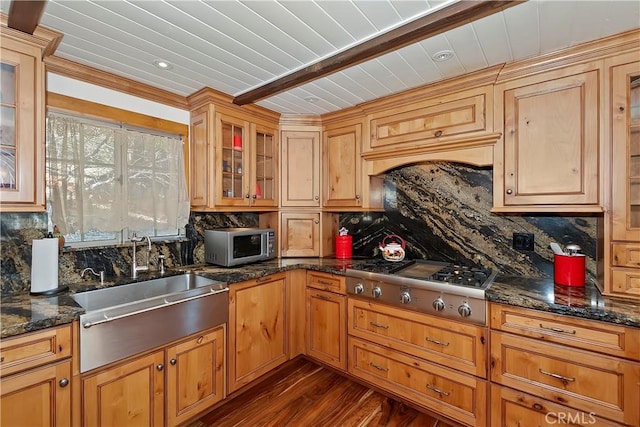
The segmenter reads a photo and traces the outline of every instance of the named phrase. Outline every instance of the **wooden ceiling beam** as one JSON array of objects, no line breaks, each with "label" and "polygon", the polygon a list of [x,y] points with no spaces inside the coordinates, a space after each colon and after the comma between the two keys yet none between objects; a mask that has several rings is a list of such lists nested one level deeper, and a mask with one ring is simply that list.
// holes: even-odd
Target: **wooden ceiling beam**
[{"label": "wooden ceiling beam", "polygon": [[460,1],[371,39],[328,58],[326,58],[285,76],[239,95],[234,98],[233,103],[240,105],[246,105],[342,70],[356,65],[409,45],[503,10],[514,5],[522,3],[527,0],[480,0],[476,1]]},{"label": "wooden ceiling beam", "polygon": [[7,26],[16,30],[32,35],[39,24],[44,11],[47,0],[12,0],[9,8]]}]

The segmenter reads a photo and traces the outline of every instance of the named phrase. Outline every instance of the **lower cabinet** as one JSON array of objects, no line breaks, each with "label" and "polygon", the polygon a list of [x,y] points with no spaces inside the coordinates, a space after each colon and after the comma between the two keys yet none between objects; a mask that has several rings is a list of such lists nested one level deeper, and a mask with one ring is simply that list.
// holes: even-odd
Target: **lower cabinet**
[{"label": "lower cabinet", "polygon": [[229,329],[228,388],[229,392],[234,392],[264,374],[288,360],[286,285],[285,274],[280,273],[256,279],[231,285],[229,293]]},{"label": "lower cabinet", "polygon": [[72,380],[71,324],[34,332],[11,338],[0,340],[0,426],[50,426],[55,427],[72,426]]},{"label": "lower cabinet", "polygon": [[34,369],[2,379],[0,383],[0,426],[53,426],[58,427],[71,425],[71,362],[70,360]]},{"label": "lower cabinet", "polygon": [[306,291],[306,317],[307,331],[306,354],[322,362],[342,370],[346,370],[346,296],[308,287]]},{"label": "lower cabinet", "polygon": [[351,337],[348,337],[349,373],[406,398],[434,412],[469,426],[482,427],[487,426],[487,381],[452,370],[400,352]]},{"label": "lower cabinet", "polygon": [[82,377],[83,410],[83,424],[87,426],[174,426],[188,419],[224,398],[224,357],[225,327],[221,326],[192,336],[158,351],[137,357],[94,374]]},{"label": "lower cabinet", "polygon": [[528,427],[535,427],[552,425],[573,426],[585,426],[608,427],[620,426],[620,424],[602,419],[595,412],[578,410],[561,405],[512,389],[493,384],[491,384],[491,425],[495,427],[509,426]]}]

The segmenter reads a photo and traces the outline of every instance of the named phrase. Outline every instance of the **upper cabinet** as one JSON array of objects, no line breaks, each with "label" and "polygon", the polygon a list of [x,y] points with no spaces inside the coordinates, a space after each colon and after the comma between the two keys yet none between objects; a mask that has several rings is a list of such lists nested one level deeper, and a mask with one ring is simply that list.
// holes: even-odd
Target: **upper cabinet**
[{"label": "upper cabinet", "polygon": [[42,59],[45,54],[51,53],[50,45],[55,45],[61,36],[59,33],[38,28],[33,36],[0,25],[0,35],[2,42],[0,49],[0,115],[1,119],[0,146],[0,210],[5,211],[45,211],[45,176],[44,172],[45,140],[44,136],[45,106],[45,70]]},{"label": "upper cabinet", "polygon": [[600,87],[599,78],[601,71],[601,63],[587,63],[499,83],[495,87],[495,107],[496,129],[502,128],[504,134],[496,146],[494,164],[494,211],[503,212],[549,211],[592,212],[603,212],[599,171]]},{"label": "upper cabinet", "polygon": [[195,106],[191,111],[190,150],[190,192],[192,209],[197,211],[236,210],[264,210],[275,209],[278,205],[279,160],[278,127],[276,114],[272,117],[256,108],[256,114],[252,111],[238,111],[223,104],[227,102],[208,88],[189,97],[189,101]]},{"label": "upper cabinet", "polygon": [[282,188],[281,192],[282,196],[281,207],[320,207],[320,168],[321,160],[320,131],[312,130],[282,130],[282,177],[281,182]]}]

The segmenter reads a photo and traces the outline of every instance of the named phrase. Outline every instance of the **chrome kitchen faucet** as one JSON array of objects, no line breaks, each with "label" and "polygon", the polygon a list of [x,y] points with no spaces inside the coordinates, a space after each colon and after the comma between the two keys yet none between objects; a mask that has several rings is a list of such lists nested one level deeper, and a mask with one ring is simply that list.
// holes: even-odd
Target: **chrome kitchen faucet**
[{"label": "chrome kitchen faucet", "polygon": [[[137,273],[140,271],[149,271],[149,255],[151,251],[151,241],[149,236],[140,237],[139,238],[135,232],[132,235],[131,240],[133,244],[132,265],[132,278],[137,278]],[[145,265],[137,265],[136,254],[136,244],[145,240],[147,241],[147,247],[146,260]]]}]

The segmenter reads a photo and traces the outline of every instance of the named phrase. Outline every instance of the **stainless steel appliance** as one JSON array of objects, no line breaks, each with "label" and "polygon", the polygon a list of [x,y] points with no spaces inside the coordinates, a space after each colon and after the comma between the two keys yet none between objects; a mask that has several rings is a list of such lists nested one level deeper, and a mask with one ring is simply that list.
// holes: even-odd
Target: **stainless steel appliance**
[{"label": "stainless steel appliance", "polygon": [[223,266],[233,266],[275,258],[276,248],[275,230],[266,228],[225,228],[227,229],[209,230],[205,230],[205,262],[212,264]]},{"label": "stainless steel appliance", "polygon": [[416,260],[396,266],[391,263],[384,265],[377,264],[367,271],[366,264],[362,270],[346,269],[348,294],[430,314],[482,325],[486,324],[486,313],[485,290],[491,285],[497,273],[487,269],[464,266],[441,262]]}]

